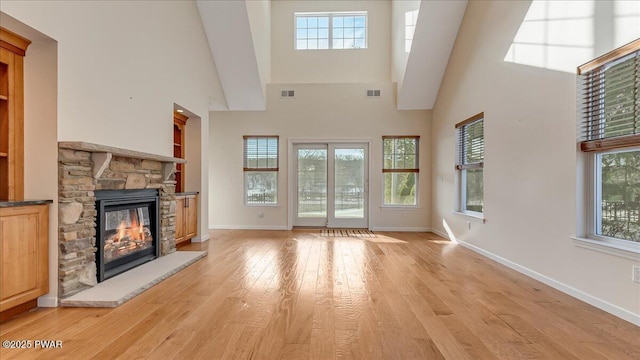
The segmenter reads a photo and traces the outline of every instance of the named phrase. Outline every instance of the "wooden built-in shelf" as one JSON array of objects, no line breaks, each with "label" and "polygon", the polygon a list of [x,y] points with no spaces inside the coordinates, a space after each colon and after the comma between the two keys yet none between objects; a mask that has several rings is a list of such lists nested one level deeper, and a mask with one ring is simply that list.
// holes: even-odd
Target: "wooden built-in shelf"
[{"label": "wooden built-in shelf", "polygon": [[[22,200],[24,196],[24,112],[23,106],[24,102],[24,56],[31,41],[1,27],[0,28],[0,144],[2,144],[0,154],[0,199],[13,200]],[[1,270],[0,277],[4,278]]]},{"label": "wooden built-in shelf", "polygon": [[[188,118],[187,116],[176,111],[174,114],[174,157],[179,158],[185,158],[185,128]],[[185,173],[183,164],[176,164],[176,185],[175,189],[176,193],[184,191],[185,179]]]}]

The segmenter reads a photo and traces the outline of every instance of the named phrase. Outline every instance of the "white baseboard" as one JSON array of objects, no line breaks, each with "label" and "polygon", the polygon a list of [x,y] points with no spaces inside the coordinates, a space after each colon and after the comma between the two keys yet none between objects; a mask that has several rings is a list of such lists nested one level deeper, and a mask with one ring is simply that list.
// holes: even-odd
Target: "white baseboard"
[{"label": "white baseboard", "polygon": [[431,229],[426,227],[371,227],[370,230],[372,231],[393,232],[427,232],[431,231]]},{"label": "white baseboard", "polygon": [[[292,229],[285,225],[273,225],[269,226],[251,225],[209,225],[209,230],[290,230]],[[411,232],[428,232],[432,229],[425,227],[373,227],[369,229],[372,231],[388,231]]]},{"label": "white baseboard", "polygon": [[446,232],[443,232],[439,230],[435,229],[430,229],[429,231],[442,237],[446,239],[451,240]]},{"label": "white baseboard", "polygon": [[50,295],[45,295],[37,298],[37,303],[38,307],[58,307],[58,297]]},{"label": "white baseboard", "polygon": [[[271,226],[249,225],[209,225],[209,230],[286,230],[291,230],[291,228],[287,226]],[[370,230],[375,231],[400,232],[428,232],[433,230],[426,227],[371,227]]]},{"label": "white baseboard", "polygon": [[192,242],[205,242],[209,240],[210,239],[210,235],[208,234],[206,234],[202,236],[198,236],[191,239]]},{"label": "white baseboard", "polygon": [[249,225],[209,225],[209,230],[291,230],[286,226],[271,226]]},{"label": "white baseboard", "polygon": [[[510,268],[554,288],[564,293],[631,323],[640,326],[640,315],[629,311],[618,306],[593,296],[573,287],[546,276],[528,268],[518,264],[492,253],[481,248],[458,239],[452,240],[467,248],[486,257]],[[435,229],[431,229],[432,232],[451,240],[447,234]]]}]

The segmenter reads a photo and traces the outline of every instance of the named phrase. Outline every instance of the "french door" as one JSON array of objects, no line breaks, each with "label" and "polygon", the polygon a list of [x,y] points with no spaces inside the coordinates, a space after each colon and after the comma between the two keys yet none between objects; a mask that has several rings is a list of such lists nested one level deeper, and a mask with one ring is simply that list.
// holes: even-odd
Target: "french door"
[{"label": "french door", "polygon": [[293,148],[295,163],[295,179],[294,226],[305,226],[339,228],[368,228],[368,143],[333,143],[315,144],[294,144]]}]

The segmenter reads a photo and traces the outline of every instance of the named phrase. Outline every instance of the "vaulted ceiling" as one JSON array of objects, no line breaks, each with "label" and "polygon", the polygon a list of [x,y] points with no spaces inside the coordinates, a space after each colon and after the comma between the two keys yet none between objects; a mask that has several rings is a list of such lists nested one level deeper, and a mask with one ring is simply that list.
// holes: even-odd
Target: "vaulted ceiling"
[{"label": "vaulted ceiling", "polygon": [[[251,111],[266,110],[266,84],[270,82],[270,66],[271,50],[270,46],[271,28],[270,0],[240,0],[218,1],[196,0],[197,4],[222,87],[226,98],[227,108],[216,106],[210,110]],[[391,46],[389,52],[399,52],[392,56],[391,76],[397,83],[397,108],[403,110],[432,109],[467,5],[467,0],[450,1],[444,0],[392,0],[392,13],[388,15],[396,22],[404,21],[404,11],[408,9],[419,9],[412,45],[408,54],[400,54],[404,49],[404,23],[395,24],[391,28],[393,32],[403,32],[390,34],[391,38],[402,42],[402,46]]]},{"label": "vaulted ceiling", "polygon": [[422,0],[420,6],[416,27],[402,82],[399,81],[397,103],[398,109],[405,110],[429,109],[433,108],[448,62],[466,7],[467,1],[434,1]]}]

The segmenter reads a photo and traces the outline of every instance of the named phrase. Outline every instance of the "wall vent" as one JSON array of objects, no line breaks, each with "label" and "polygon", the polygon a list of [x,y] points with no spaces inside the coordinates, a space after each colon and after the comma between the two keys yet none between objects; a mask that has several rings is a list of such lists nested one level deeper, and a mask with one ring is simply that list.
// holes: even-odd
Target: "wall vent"
[{"label": "wall vent", "polygon": [[367,90],[367,97],[380,97],[381,95],[381,90]]},{"label": "wall vent", "polygon": [[295,91],[293,90],[282,90],[281,93],[281,97],[294,97],[295,93]]}]

